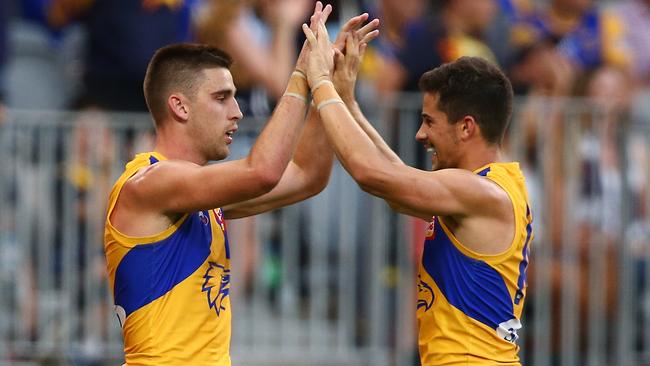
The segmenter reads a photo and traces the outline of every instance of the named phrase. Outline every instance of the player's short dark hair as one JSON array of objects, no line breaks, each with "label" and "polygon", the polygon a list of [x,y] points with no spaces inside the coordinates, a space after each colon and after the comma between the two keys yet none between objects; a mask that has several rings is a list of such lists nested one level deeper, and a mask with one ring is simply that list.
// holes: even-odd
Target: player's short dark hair
[{"label": "player's short dark hair", "polygon": [[200,44],[181,43],[165,46],[156,51],[148,65],[144,82],[144,95],[149,109],[156,124],[164,119],[166,112],[166,102],[169,95],[174,92],[181,92],[190,98],[194,96],[201,79],[203,78],[202,71],[206,69],[217,68],[225,68],[229,69],[232,63],[232,58],[225,52],[213,46]]},{"label": "player's short dark hair", "polygon": [[490,144],[501,144],[511,116],[513,95],[511,83],[499,68],[486,60],[478,57],[462,57],[455,61],[444,64],[423,74],[419,82],[419,87],[422,92],[435,94],[439,95],[438,108],[445,113],[450,124],[460,121],[464,116],[471,115],[479,125],[483,138]]}]

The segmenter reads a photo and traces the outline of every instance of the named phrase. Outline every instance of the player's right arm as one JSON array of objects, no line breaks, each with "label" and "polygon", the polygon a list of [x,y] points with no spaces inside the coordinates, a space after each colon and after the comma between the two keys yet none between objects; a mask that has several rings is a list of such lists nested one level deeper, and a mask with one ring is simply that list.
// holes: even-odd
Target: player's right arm
[{"label": "player's right arm", "polygon": [[[277,184],[293,152],[295,137],[300,129],[292,123],[288,123],[272,117],[265,131],[256,142],[249,156],[239,160],[202,166],[190,162],[177,160],[161,161],[141,170],[127,181],[121,191],[120,200],[126,202],[138,211],[156,212],[166,214],[185,213],[220,207],[259,196],[268,192]],[[288,130],[273,127],[280,126],[285,125]]]},{"label": "player's right arm", "polygon": [[[419,170],[403,164],[396,164],[377,148],[376,144],[355,120],[339,95],[329,84],[330,59],[328,54],[327,31],[320,23],[317,36],[308,28],[303,26],[311,47],[308,75],[314,91],[314,99],[319,109],[321,119],[330,142],[343,166],[363,189],[369,193],[387,200],[404,212],[426,220],[434,216],[508,216],[504,213],[511,209],[510,200],[504,191],[486,178],[478,176],[469,171],[458,169],[447,169],[431,172]],[[348,54],[360,48],[356,39],[350,38],[346,46]]]},{"label": "player's right arm", "polygon": [[[361,128],[368,136],[379,151],[390,161],[397,164],[403,164],[402,160],[398,156],[387,144],[381,136],[364,115],[355,97],[355,87],[358,74],[363,58],[364,53],[368,42],[376,37],[378,33],[367,34],[363,32],[366,27],[371,26],[377,26],[379,21],[375,19],[359,31],[359,34],[354,34],[350,31],[340,34],[335,42],[335,47],[340,47],[345,50],[345,55],[338,55],[335,59],[335,67],[332,79],[337,91],[354,119]],[[364,39],[359,40],[359,36],[363,36]]]},{"label": "player's right arm", "polygon": [[[300,79],[295,83],[304,83],[304,91],[291,89],[291,82],[285,94],[280,100],[267,125],[260,134],[247,157],[239,160],[202,166],[186,161],[161,161],[141,170],[128,180],[122,189],[120,200],[131,206],[132,210],[140,212],[152,212],[166,214],[185,213],[225,206],[252,199],[269,192],[278,184],[294,152],[306,112],[306,98],[295,97],[298,91],[306,97],[308,88],[304,79],[294,76]],[[330,5],[323,10],[322,3],[317,2],[314,12],[314,17],[319,19],[323,13],[325,19],[331,11]],[[234,95],[230,94],[227,98],[234,102]]]}]

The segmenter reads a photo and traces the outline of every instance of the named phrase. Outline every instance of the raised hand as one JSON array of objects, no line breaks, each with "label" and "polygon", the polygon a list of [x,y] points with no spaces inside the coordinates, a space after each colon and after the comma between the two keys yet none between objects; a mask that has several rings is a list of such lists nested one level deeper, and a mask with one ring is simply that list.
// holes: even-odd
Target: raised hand
[{"label": "raised hand", "polygon": [[[332,11],[332,7],[328,4],[323,8],[321,1],[317,1],[315,5],[314,11],[310,19],[310,27],[313,32],[317,32],[317,26],[319,19],[325,24],[327,20]],[[303,45],[296,64],[296,70],[306,74],[307,64],[308,42],[306,40]]]},{"label": "raised hand", "polygon": [[332,76],[332,80],[337,91],[344,102],[348,105],[354,102],[355,98],[354,92],[357,76],[366,47],[368,43],[362,43],[360,32],[348,32],[344,37],[344,41],[345,49],[341,51],[336,50],[334,72]]},{"label": "raised hand", "polygon": [[320,18],[317,22],[316,33],[304,23],[302,29],[306,36],[309,47],[309,54],[306,73],[309,84],[312,88],[318,83],[323,80],[329,80],[334,64],[334,50],[331,46],[328,31]]},{"label": "raised hand", "polygon": [[366,24],[362,28],[361,25],[370,17],[366,12],[357,16],[350,18],[342,27],[333,45],[333,47],[345,53],[344,49],[346,45],[346,34],[351,33],[360,36],[360,44],[366,44],[368,43],[379,35],[379,30],[377,30],[379,23],[379,19],[374,19]]}]

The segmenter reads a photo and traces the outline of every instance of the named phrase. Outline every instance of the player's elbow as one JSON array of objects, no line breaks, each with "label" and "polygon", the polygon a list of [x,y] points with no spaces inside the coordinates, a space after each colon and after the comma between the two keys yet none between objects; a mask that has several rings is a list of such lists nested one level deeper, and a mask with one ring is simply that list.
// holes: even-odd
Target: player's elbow
[{"label": "player's elbow", "polygon": [[387,202],[390,208],[394,211],[399,213],[403,213],[403,206],[400,205],[393,201],[389,200],[385,201]]},{"label": "player's elbow", "polygon": [[279,182],[282,176],[281,172],[279,173],[271,169],[258,169],[255,173],[255,180],[257,183],[258,188],[261,193],[262,194],[270,192]]},{"label": "player's elbow", "polygon": [[382,172],[378,169],[370,165],[359,165],[351,170],[351,174],[353,178],[358,184],[362,190],[370,194],[375,195],[379,195],[380,189],[384,184],[384,180]]},{"label": "player's elbow", "polygon": [[306,186],[307,190],[311,196],[315,195],[323,191],[328,184],[331,175],[332,165],[326,168],[312,170],[307,178],[307,182]]}]

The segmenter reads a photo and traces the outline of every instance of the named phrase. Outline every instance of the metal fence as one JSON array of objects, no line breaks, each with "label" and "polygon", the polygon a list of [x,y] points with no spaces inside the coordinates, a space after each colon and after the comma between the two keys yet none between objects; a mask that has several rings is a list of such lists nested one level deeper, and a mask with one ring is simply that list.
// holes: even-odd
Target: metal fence
[{"label": "metal fence", "polygon": [[[647,291],[650,273],[646,264],[650,256],[650,121],[637,122],[584,100],[530,100],[519,102],[506,144],[510,157],[522,161],[531,195],[536,236],[531,255],[530,284],[521,340],[521,356],[525,365],[650,365],[650,298]],[[243,365],[416,365],[415,264],[423,240],[424,222],[392,213],[383,201],[366,195],[337,164],[327,189],[315,198],[282,210],[228,223],[233,253],[233,364]],[[105,206],[109,189],[131,155],[152,145],[151,123],[146,115],[10,111],[8,121],[0,127],[0,365],[117,365],[122,359],[122,340],[106,279],[102,243]],[[389,107],[369,106],[369,117],[407,163],[426,168],[424,149],[415,143],[420,97],[403,97]],[[262,121],[242,120],[231,158],[243,157],[253,141]]]}]

